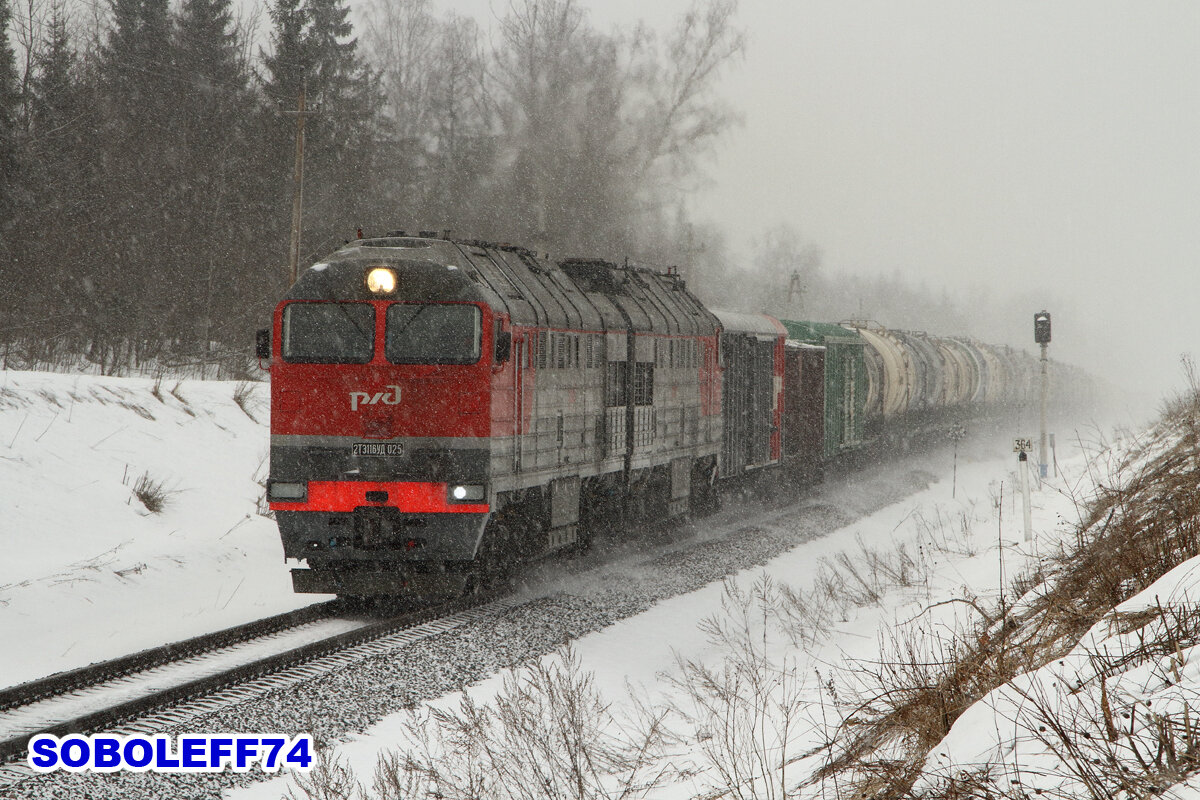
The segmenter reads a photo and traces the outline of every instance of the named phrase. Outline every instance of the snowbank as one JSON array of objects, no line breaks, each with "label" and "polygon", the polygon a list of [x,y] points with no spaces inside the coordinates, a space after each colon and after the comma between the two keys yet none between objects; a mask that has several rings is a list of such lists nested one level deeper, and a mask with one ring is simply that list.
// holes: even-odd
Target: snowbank
[{"label": "snowbank", "polygon": [[[268,442],[266,384],[122,378],[0,371],[0,566],[0,624],[8,655],[0,659],[0,686],[13,684],[301,606],[315,599],[293,595],[274,522],[256,513],[266,475]],[[161,484],[164,508],[152,514],[134,492],[140,481]]]}]

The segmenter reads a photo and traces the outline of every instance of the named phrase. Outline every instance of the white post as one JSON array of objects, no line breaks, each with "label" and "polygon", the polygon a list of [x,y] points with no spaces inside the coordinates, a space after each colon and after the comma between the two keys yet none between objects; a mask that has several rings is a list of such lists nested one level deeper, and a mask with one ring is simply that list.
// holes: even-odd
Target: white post
[{"label": "white post", "polygon": [[1024,541],[1028,542],[1032,540],[1031,509],[1030,485],[1027,454],[1023,450],[1019,455],[1019,465],[1018,469],[1023,501],[1023,509],[1025,534]]},{"label": "white post", "polygon": [[1047,343],[1042,343],[1040,347],[1041,351],[1041,357],[1040,361],[1041,371],[1040,421],[1041,425],[1039,451],[1039,469],[1041,478],[1046,478],[1048,473],[1047,440],[1046,426],[1048,391],[1048,372]]}]

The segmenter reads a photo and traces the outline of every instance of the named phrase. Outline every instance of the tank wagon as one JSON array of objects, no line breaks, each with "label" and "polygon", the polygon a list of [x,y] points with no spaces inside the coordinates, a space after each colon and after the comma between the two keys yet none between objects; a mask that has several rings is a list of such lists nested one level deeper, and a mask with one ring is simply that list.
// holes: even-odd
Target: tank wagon
[{"label": "tank wagon", "polygon": [[[940,337],[921,332],[887,329],[875,323],[845,322],[837,325],[783,320],[789,339],[787,347],[824,346],[831,355],[826,358],[824,449],[826,461],[861,452],[868,445],[906,445],[939,437],[970,420],[1017,409],[1037,401],[1039,362],[1029,353],[962,338]],[[1052,372],[1062,375],[1062,390],[1054,390],[1059,405],[1078,407],[1078,401],[1093,392],[1092,384],[1082,372],[1056,363]]]},{"label": "tank wagon", "polygon": [[819,480],[824,464],[858,451],[891,427],[915,427],[934,412],[1007,402],[1027,388],[1028,365],[1003,349],[863,325],[799,322],[707,309],[677,274],[595,260],[550,260],[520,247],[397,234],[353,241],[304,272],[275,310],[271,328],[259,332],[258,352],[271,371],[271,436],[268,499],[279,526],[285,557],[306,562],[291,572],[295,591],[357,596],[446,594],[464,591],[480,578],[582,543],[605,525],[623,530],[713,507],[725,489],[785,477],[798,481]]}]

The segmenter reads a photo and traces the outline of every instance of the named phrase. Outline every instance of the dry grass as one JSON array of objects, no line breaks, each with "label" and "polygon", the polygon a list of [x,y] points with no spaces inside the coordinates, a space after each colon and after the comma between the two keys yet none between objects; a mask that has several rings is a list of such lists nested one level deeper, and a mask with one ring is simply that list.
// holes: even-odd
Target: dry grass
[{"label": "dry grass", "polygon": [[660,718],[647,717],[630,724],[615,719],[570,647],[561,649],[556,664],[542,659],[506,676],[499,692],[489,704],[478,704],[465,692],[458,708],[414,710],[407,723],[401,748],[380,755],[369,792],[345,763],[322,754],[313,771],[296,779],[296,789],[287,796],[293,800],[480,800],[634,800],[649,793],[663,777],[657,762],[661,746]]},{"label": "dry grass", "polygon": [[[838,796],[885,799],[912,797],[911,788],[929,751],[945,737],[957,716],[987,693],[1021,674],[1050,663],[1074,648],[1082,636],[1115,607],[1200,551],[1200,394],[1172,403],[1155,439],[1160,445],[1174,435],[1175,443],[1146,460],[1154,441],[1134,450],[1097,483],[1097,496],[1085,508],[1075,547],[1056,553],[1043,575],[1023,575],[1016,588],[1023,600],[1004,613],[982,609],[976,625],[943,637],[921,629],[900,633],[888,646],[886,659],[875,665],[859,665],[855,674],[860,689],[841,725],[831,736],[830,757],[816,779],[845,788]],[[1159,738],[1159,753],[1146,759],[1145,774],[1137,778],[1120,772],[1119,781],[1106,783],[1104,791],[1127,784],[1145,789],[1163,783],[1154,772],[1179,772],[1182,765],[1195,765],[1196,719],[1176,723]],[[1163,635],[1147,636],[1141,645],[1119,655],[1120,659],[1142,659],[1200,643],[1200,615],[1192,617],[1161,609]],[[1055,720],[1047,704],[1044,727],[1055,742],[1087,741],[1071,732],[1088,720]],[[1000,796],[969,777],[943,786],[939,797]],[[1115,764],[1110,755],[1065,753],[1083,758],[1080,774],[1103,784],[1095,759]],[[1147,624],[1147,618],[1113,620],[1133,631]],[[1100,731],[1113,725],[1100,719]]]},{"label": "dry grass", "polygon": [[37,330],[38,326],[22,326],[21,334],[5,338],[0,344],[0,369],[66,373],[156,377],[166,374],[176,377],[194,379],[237,380],[254,379],[260,374],[255,357],[241,342],[235,347],[225,347],[215,350],[184,346],[161,339],[141,342],[125,341],[103,341],[89,337],[53,334]]},{"label": "dry grass", "polygon": [[233,393],[233,399],[235,403],[245,414],[248,418],[257,423],[258,421],[250,407],[257,404],[254,395],[254,389],[256,384],[247,380],[243,380],[236,383]]},{"label": "dry grass", "polygon": [[269,500],[267,496],[267,490],[269,475],[268,455],[264,453],[260,458],[252,478],[259,486],[261,490],[255,501],[257,515],[271,519],[275,519],[274,513],[270,508]]},{"label": "dry grass", "polygon": [[674,691],[665,708],[664,725],[668,741],[690,761],[697,760],[709,780],[712,795],[735,800],[784,800],[788,797],[799,734],[804,730],[808,702],[802,690],[808,666],[802,648],[773,653],[768,632],[787,601],[778,584],[764,574],[746,591],[732,581],[725,581],[721,611],[701,622],[700,630],[726,657],[716,666],[700,660],[678,658],[674,672],[663,677]]},{"label": "dry grass", "polygon": [[134,482],[132,489],[134,495],[150,513],[161,513],[167,505],[170,498],[175,492],[167,488],[164,481],[152,478],[147,471],[142,473]]}]

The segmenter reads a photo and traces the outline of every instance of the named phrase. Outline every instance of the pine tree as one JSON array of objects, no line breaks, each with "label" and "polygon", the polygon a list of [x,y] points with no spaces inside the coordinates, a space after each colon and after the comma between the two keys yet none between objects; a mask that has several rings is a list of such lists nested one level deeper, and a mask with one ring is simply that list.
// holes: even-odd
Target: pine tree
[{"label": "pine tree", "polygon": [[196,91],[209,106],[217,105],[220,98],[235,98],[244,92],[248,78],[239,58],[238,36],[235,30],[230,0],[184,0],[176,29],[177,44],[175,54],[181,72],[185,73]]},{"label": "pine tree", "polygon": [[167,102],[164,89],[180,86],[172,47],[171,26],[167,0],[113,0],[113,26],[106,45],[102,50],[102,75],[111,98],[139,104],[143,110],[156,111]]},{"label": "pine tree", "polygon": [[36,180],[29,181],[23,210],[15,215],[22,260],[28,265],[27,308],[43,317],[59,320],[57,334],[72,330],[74,313],[86,303],[81,280],[89,277],[86,271],[80,274],[80,266],[94,262],[92,219],[98,181],[97,143],[93,132],[97,117],[90,99],[93,94],[70,39],[63,9],[56,5],[37,55],[30,85],[29,138],[23,149],[23,161]]},{"label": "pine tree", "polygon": [[176,28],[174,53],[179,73],[187,83],[186,98],[178,117],[181,159],[187,179],[181,189],[182,207],[188,209],[191,222],[187,247],[180,253],[195,293],[186,320],[180,320],[184,333],[205,348],[216,339],[234,340],[245,332],[236,314],[227,313],[238,306],[236,298],[244,267],[239,256],[257,233],[246,228],[246,215],[255,187],[252,175],[256,164],[252,148],[246,148],[252,107],[248,70],[241,60],[238,36],[234,26],[230,0],[184,0]]},{"label": "pine tree", "polygon": [[302,5],[303,0],[274,0],[269,12],[273,26],[271,37],[272,52],[262,54],[262,60],[267,73],[266,92],[270,100],[279,108],[295,107],[307,70],[306,43],[305,34],[308,16]]},{"label": "pine tree", "polygon": [[[20,262],[18,240],[14,214],[18,206],[16,199],[18,193],[17,150],[15,118],[19,99],[17,92],[16,70],[13,52],[7,39],[11,12],[8,0],[0,0],[0,308],[22,309],[28,278],[29,265]],[[9,318],[9,328],[25,320]]]},{"label": "pine tree", "polygon": [[81,109],[82,99],[76,88],[79,82],[77,59],[69,37],[66,21],[60,8],[55,8],[50,21],[45,41],[37,60],[37,67],[31,83],[33,94],[31,101],[31,128],[37,140],[62,139],[65,135],[62,126],[77,115]]},{"label": "pine tree", "polygon": [[143,344],[167,339],[169,318],[192,287],[180,261],[187,221],[179,190],[184,180],[179,167],[177,113],[185,93],[174,55],[168,0],[113,0],[113,27],[99,57],[99,93],[103,118],[101,157],[104,169],[98,213],[106,216],[97,245],[107,260],[91,279],[95,289],[89,309],[99,329],[110,337],[109,346],[137,346],[137,355],[148,355]]},{"label": "pine tree", "polygon": [[[15,122],[18,104],[17,77],[14,54],[8,40],[8,33],[11,16],[10,0],[0,0],[0,221],[7,221],[12,219],[13,197],[15,192],[16,166],[16,129]],[[4,245],[5,224],[0,222],[0,245]],[[3,251],[10,248],[0,246],[0,259],[8,257]]]},{"label": "pine tree", "polygon": [[[271,10],[273,52],[263,59],[268,72],[265,90],[277,113],[295,111],[301,86],[305,86],[306,108],[313,113],[305,121],[304,213],[301,261],[308,261],[331,248],[359,223],[371,227],[380,211],[374,198],[377,116],[381,98],[378,79],[359,57],[347,6],[339,0],[276,0]],[[290,221],[295,126],[294,117],[282,117],[275,123],[272,152],[279,180],[277,220]]]}]

